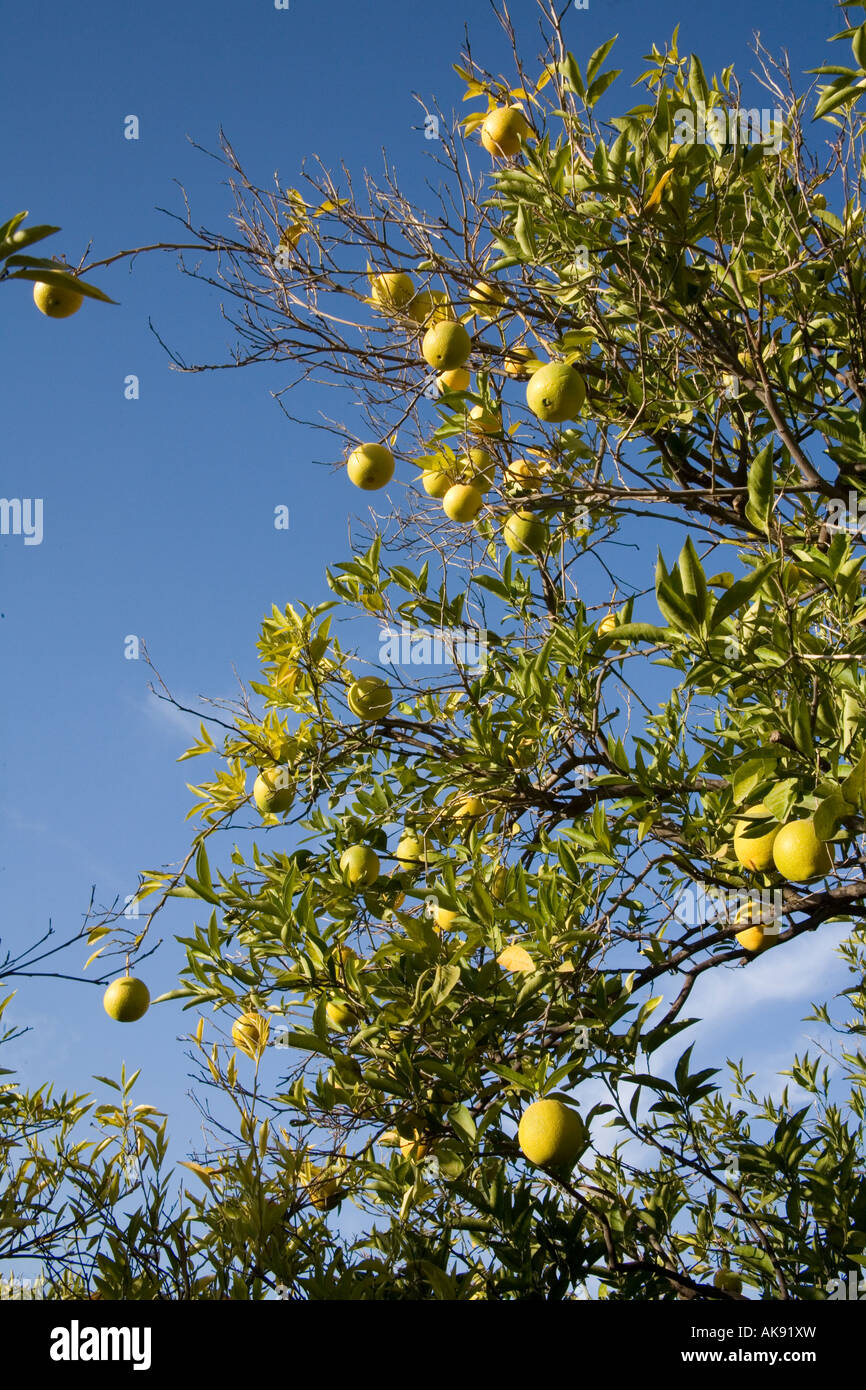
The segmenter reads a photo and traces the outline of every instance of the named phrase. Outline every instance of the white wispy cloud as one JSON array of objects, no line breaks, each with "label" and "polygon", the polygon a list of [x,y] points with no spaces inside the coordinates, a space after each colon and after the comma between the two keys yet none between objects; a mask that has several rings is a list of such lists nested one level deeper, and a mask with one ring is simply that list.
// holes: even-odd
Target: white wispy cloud
[{"label": "white wispy cloud", "polygon": [[[199,735],[200,718],[181,709],[165,699],[160,699],[150,692],[146,692],[139,707],[150,722],[171,730],[181,732],[189,742],[195,741]],[[180,703],[191,706],[195,705],[195,697],[186,698],[181,696]]]},{"label": "white wispy cloud", "polygon": [[706,972],[698,981],[687,1004],[688,1012],[701,1018],[704,1033],[719,1032],[746,1013],[763,1025],[766,1010],[785,1004],[801,1004],[806,1009],[812,1000],[823,1000],[849,984],[848,974],[834,949],[849,929],[843,924],[822,927],[818,932],[772,948],[742,967],[722,967]]}]

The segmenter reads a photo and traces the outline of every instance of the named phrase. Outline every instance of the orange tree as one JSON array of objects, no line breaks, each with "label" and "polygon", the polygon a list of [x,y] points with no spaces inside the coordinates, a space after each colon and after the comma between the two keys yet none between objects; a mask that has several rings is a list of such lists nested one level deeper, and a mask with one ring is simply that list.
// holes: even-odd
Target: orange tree
[{"label": "orange tree", "polygon": [[[187,1195],[197,1251],[215,1267],[207,1296],[357,1298],[683,1297],[823,1298],[866,1246],[863,1170],[864,1031],[861,835],[866,807],[860,502],[866,423],[860,85],[866,75],[866,27],[846,28],[851,66],[827,68],[809,93],[759,48],[769,108],[744,111],[732,69],[711,78],[673,42],[648,56],[641,104],[603,122],[596,109],[616,79],[607,43],[582,67],[566,48],[554,8],[544,7],[550,49],[530,74],[515,45],[513,75],[497,78],[466,57],[457,70],[476,109],[452,128],[440,112],[441,198],[433,210],[412,204],[390,172],[384,186],[320,170],[302,191],[255,187],[228,142],[222,148],[236,200],[236,236],[191,227],[220,270],[202,274],[237,303],[238,362],[280,361],[298,400],[309,378],[352,389],[350,421],[325,423],[354,483],[380,495],[395,469],[406,500],[383,503],[353,555],[329,568],[330,601],[274,607],[260,631],[261,671],[240,704],[204,718],[195,754],[220,762],[195,788],[199,826],[181,871],[145,873],[138,897],[153,908],[143,925],[115,924],[114,946],[134,954],[173,895],[204,904],[175,997],[200,1015],[192,1036],[211,1141],[190,1165],[201,1183]],[[758,970],[828,921],[848,922],[845,1020],[821,1003],[813,1016],[840,1031],[834,1065],[797,1055],[785,1073],[803,1102],[753,1091],[747,1058],[720,1071],[693,1065],[685,1037],[694,982],[711,971]],[[363,660],[348,621],[374,615],[429,654],[396,668]],[[428,649],[438,633],[457,646],[452,665],[432,664]],[[544,1111],[535,1135],[520,1120],[542,1098],[566,1107]],[[636,548],[627,576],[619,574],[622,541]],[[806,142],[813,123],[828,138],[816,155]],[[227,829],[236,847],[216,860]]]}]

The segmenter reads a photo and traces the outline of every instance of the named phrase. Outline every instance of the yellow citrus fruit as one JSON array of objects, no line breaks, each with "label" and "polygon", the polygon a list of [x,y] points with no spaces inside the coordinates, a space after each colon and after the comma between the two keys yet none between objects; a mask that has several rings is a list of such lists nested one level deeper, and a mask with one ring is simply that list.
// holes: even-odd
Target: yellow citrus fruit
[{"label": "yellow citrus fruit", "polygon": [[350,710],[361,719],[370,720],[386,717],[393,703],[390,688],[386,682],[377,677],[367,676],[353,682],[347,693],[347,700]]},{"label": "yellow citrus fruit", "polygon": [[233,1023],[231,1032],[232,1040],[236,1048],[252,1058],[259,1054],[267,1043],[270,1025],[268,1019],[254,1011],[248,1011],[243,1014]]},{"label": "yellow citrus fruit", "polygon": [[403,863],[414,864],[423,861],[423,848],[419,839],[413,834],[405,832],[399,841],[396,850],[396,858]]},{"label": "yellow citrus fruit", "polygon": [[125,1023],[137,1021],[147,1012],[150,1002],[149,990],[142,980],[127,975],[114,981],[107,987],[103,999],[104,1010],[113,1020]]},{"label": "yellow citrus fruit", "polygon": [[523,458],[512,459],[505,469],[505,478],[508,483],[525,487],[540,481],[546,466],[540,461],[536,462]]},{"label": "yellow citrus fruit", "polygon": [[735,857],[743,867],[754,872],[765,872],[771,868],[773,861],[773,847],[780,828],[777,824],[760,836],[750,836],[745,833],[755,821],[775,819],[763,801],[750,808],[736,823],[733,844]]},{"label": "yellow citrus fruit", "polygon": [[444,468],[428,468],[423,471],[421,478],[422,486],[429,496],[438,499],[442,499],[453,484],[453,479]]},{"label": "yellow citrus fruit", "polygon": [[84,296],[70,286],[51,285],[43,282],[35,282],[33,292],[34,302],[42,314],[54,318],[65,318],[74,314],[80,309]]},{"label": "yellow citrus fruit", "polygon": [[534,360],[535,355],[530,347],[523,345],[516,345],[505,352],[503,363],[503,368],[506,375],[514,379],[520,379],[528,376],[528,366]]},{"label": "yellow citrus fruit", "polygon": [[759,923],[748,927],[736,934],[736,938],[740,945],[752,954],[756,954],[763,950],[766,943],[763,928]]},{"label": "yellow citrus fruit", "polygon": [[524,113],[518,106],[497,107],[486,116],[481,128],[481,141],[484,148],[496,157],[509,157],[515,155],[519,150],[530,129]]},{"label": "yellow citrus fruit", "polygon": [[450,929],[458,914],[456,911],[443,908],[438,906],[433,909],[433,919],[435,928],[440,934]]},{"label": "yellow citrus fruit", "polygon": [[317,1175],[304,1179],[304,1183],[313,1206],[320,1210],[329,1211],[339,1204],[344,1194],[337,1177]]},{"label": "yellow citrus fruit", "polygon": [[525,1157],[536,1166],[557,1166],[574,1163],[584,1143],[584,1128],[582,1120],[575,1110],[554,1099],[543,1099],[532,1104],[523,1112],[518,1129],[518,1143]]},{"label": "yellow citrus fruit", "polygon": [[340,860],[340,870],[347,877],[350,884],[354,886],[362,885],[367,886],[371,885],[379,875],[379,859],[375,852],[369,847],[362,845],[354,845],[347,848],[342,854]]},{"label": "yellow citrus fruit", "polygon": [[452,812],[454,819],[476,819],[487,815],[485,806],[481,799],[474,795],[459,799],[455,804]]},{"label": "yellow citrus fruit", "polygon": [[728,1269],[719,1269],[714,1276],[713,1282],[715,1287],[726,1292],[738,1294],[742,1294],[742,1281],[739,1275]]},{"label": "yellow citrus fruit", "polygon": [[469,429],[473,433],[478,433],[486,435],[502,433],[502,420],[500,411],[490,409],[480,405],[476,405],[470,410],[467,424]]},{"label": "yellow citrus fruit", "polygon": [[428,364],[439,371],[456,369],[462,367],[470,356],[472,346],[470,336],[463,325],[453,320],[443,320],[427,329],[422,342],[422,355]]},{"label": "yellow citrus fruit", "polygon": [[788,562],[782,566],[780,573],[785,588],[789,592],[812,582],[812,577],[805,569],[793,562]]},{"label": "yellow citrus fruit", "polygon": [[513,552],[520,555],[537,554],[545,548],[548,538],[548,529],[546,523],[528,512],[520,512],[509,516],[503,528],[503,538],[508,548]]},{"label": "yellow citrus fruit", "polygon": [[326,1006],[326,1017],[336,1032],[345,1033],[356,1021],[355,1013],[343,999],[333,999]]},{"label": "yellow citrus fruit", "polygon": [[429,1152],[431,1147],[429,1139],[417,1130],[415,1130],[412,1137],[400,1138],[399,1144],[401,1152],[404,1158],[409,1158],[417,1162],[423,1160]]},{"label": "yellow citrus fruit", "polygon": [[747,923],[743,930],[736,933],[736,938],[740,945],[751,953],[756,954],[772,943],[772,938],[765,933],[764,915],[760,906],[751,902],[746,902],[739,907],[735,915],[735,924]]},{"label": "yellow citrus fruit", "polygon": [[507,886],[507,867],[500,865],[494,871],[491,881],[491,890],[493,894],[497,899],[502,900]]},{"label": "yellow citrus fruit", "polygon": [[406,307],[406,314],[413,321],[422,326],[429,327],[436,323],[453,318],[453,311],[447,295],[444,291],[436,291],[422,290],[417,293]]},{"label": "yellow citrus fruit", "polygon": [[476,316],[488,320],[493,320],[504,306],[506,302],[506,296],[501,288],[488,282],[478,281],[469,293],[468,300],[469,306]]},{"label": "yellow citrus fruit", "polygon": [[465,367],[458,367],[440,373],[437,379],[440,390],[460,392],[468,390],[471,382],[471,374]]},{"label": "yellow citrus fruit", "polygon": [[291,809],[294,801],[294,788],[289,780],[286,768],[276,768],[266,770],[258,775],[253,786],[253,797],[255,805],[261,814],[279,814]]},{"label": "yellow citrus fruit", "polygon": [[582,378],[570,364],[562,362],[552,362],[541,367],[532,374],[526,388],[526,396],[528,407],[536,417],[544,422],[555,423],[576,419],[585,400],[585,386]]},{"label": "yellow citrus fruit", "polygon": [[371,296],[381,308],[390,311],[402,310],[412,299],[415,294],[415,287],[409,275],[402,272],[387,272],[372,276],[370,284]]},{"label": "yellow citrus fruit", "polygon": [[483,503],[482,493],[474,486],[456,484],[449,488],[443,499],[443,509],[450,519],[459,522],[468,522],[473,520],[477,515]]},{"label": "yellow citrus fruit", "polygon": [[480,447],[474,447],[458,461],[459,478],[483,494],[490,490],[495,480],[495,461],[487,451]]},{"label": "yellow citrus fruit", "polygon": [[373,443],[367,443],[359,446],[351,453],[347,461],[347,469],[348,475],[353,484],[364,490],[376,490],[386,485],[394,475],[394,459],[392,453],[386,447]]},{"label": "yellow citrus fruit", "polygon": [[778,872],[787,880],[793,882],[804,882],[824,877],[832,871],[834,857],[832,846],[818,838],[811,817],[789,822],[779,829],[773,848],[773,861]]}]

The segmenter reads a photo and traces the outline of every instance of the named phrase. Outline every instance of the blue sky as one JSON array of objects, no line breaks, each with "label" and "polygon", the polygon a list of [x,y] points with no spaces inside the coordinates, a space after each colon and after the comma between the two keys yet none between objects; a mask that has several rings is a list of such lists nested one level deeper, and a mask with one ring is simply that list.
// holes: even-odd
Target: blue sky
[{"label": "blue sky", "polygon": [[[3,947],[24,947],[52,923],[59,937],[77,929],[94,883],[99,904],[134,891],[139,870],[181,858],[189,841],[187,782],[207,772],[206,763],[176,764],[190,737],[189,723],[148,695],[144,663],[124,660],[125,636],[141,635],[167,683],[181,700],[233,693],[233,669],[254,680],[258,624],[270,605],[325,598],[324,565],[350,556],[346,525],[359,497],[345,478],[317,465],[325,437],[288,421],[268,393],[284,383],[272,367],[192,376],[172,372],[147,322],[188,358],[222,360],[230,339],[215,292],[180,276],[170,254],[117,265],[93,277],[120,305],[91,304],[67,322],[39,316],[25,283],[3,286],[4,443],[0,495],[44,499],[45,535],[39,547],[0,537],[0,647],[5,677],[0,695],[0,894]],[[505,44],[487,3],[443,0],[433,6],[292,0],[287,12],[264,0],[191,6],[92,4],[73,8],[55,3],[14,7],[4,16],[2,217],[28,208],[32,219],[64,228],[45,248],[76,261],[90,238],[96,255],[173,237],[175,228],[156,208],[182,209],[176,179],[188,189],[196,220],[220,228],[230,205],[218,165],[190,147],[187,136],[213,150],[221,124],[254,179],[295,184],[302,159],[315,154],[328,166],[380,171],[384,146],[409,194],[420,197],[431,167],[413,91],[459,109],[463,90],[453,72],[468,24],[475,56],[493,71],[508,70]],[[618,31],[616,103],[638,102],[628,87],[653,42],[661,46],[680,22],[680,51],[698,51],[708,72],[736,63],[746,105],[767,104],[753,78],[749,39],[756,27],[771,52],[787,45],[794,73],[840,57],[822,41],[843,23],[828,0],[683,5],[680,0],[590,0],[589,9],[566,18],[566,36],[579,61]],[[33,1030],[0,1058],[31,1086],[47,1078],[85,1089],[93,1072],[116,1075],[122,1061],[144,1068],[140,1098],[170,1111],[178,1145],[197,1141],[180,1034],[188,1021],[177,1005],[155,1009],[133,1030],[110,1023],[93,986],[24,980],[8,1018]],[[754,1045],[768,1071],[802,1047],[800,1018],[808,1001],[847,983],[828,948],[839,928],[790,945],[783,965],[770,955],[743,972],[713,972],[694,995],[713,1015],[709,1056]],[[180,952],[169,938],[144,971],[154,995],[174,985]],[[519,0],[512,8],[528,59],[539,49],[535,5]],[[333,403],[311,387],[292,412],[310,418]],[[162,917],[162,933],[187,929],[191,912],[181,904]],[[291,510],[289,532],[273,530],[273,508],[284,502]],[[140,400],[124,400],[124,377],[140,377]],[[140,140],[122,138],[129,113],[140,117]],[[75,975],[87,953],[75,950],[59,966]]]}]

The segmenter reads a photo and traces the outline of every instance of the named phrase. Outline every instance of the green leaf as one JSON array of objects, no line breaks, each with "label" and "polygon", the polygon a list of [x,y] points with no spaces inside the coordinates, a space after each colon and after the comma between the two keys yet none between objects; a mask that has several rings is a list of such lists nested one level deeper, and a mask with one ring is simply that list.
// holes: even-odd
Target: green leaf
[{"label": "green leaf", "polygon": [[[3,254],[3,246],[8,242],[11,247],[18,251],[25,247],[48,237],[60,231],[59,227],[47,225],[36,225],[29,228],[23,228],[17,231],[13,228],[9,233],[0,228],[0,254]],[[8,257],[6,264],[27,263],[27,258],[22,258],[20,262],[16,254]],[[57,264],[55,260],[52,264],[56,267]],[[12,231],[16,232],[13,239]]]},{"label": "green leaf", "polygon": [[850,814],[851,806],[846,799],[838,794],[833,794],[822,801],[816,810],[813,817],[815,832],[820,840],[829,840],[834,835],[843,817]]},{"label": "green leaf", "polygon": [[749,469],[747,484],[748,488],[748,502],[746,506],[746,515],[752,523],[766,533],[769,528],[769,519],[772,507],[774,494],[774,481],[772,457],[773,445],[772,440],[760,450],[753,460]]},{"label": "green leaf", "polygon": [[521,251],[528,260],[534,258],[535,254],[534,238],[532,233],[531,220],[524,204],[520,204],[514,224],[514,235]]},{"label": "green leaf", "polygon": [[593,52],[587,62],[586,71],[586,77],[587,83],[592,84],[604,61],[617,41],[618,35],[614,35]]},{"label": "green leaf", "polygon": [[709,99],[709,90],[700,60],[697,55],[691,54],[689,78],[689,89],[696,102],[706,104]]},{"label": "green leaf", "polygon": [[825,118],[844,104],[854,101],[862,93],[859,85],[850,86],[843,82],[841,86],[835,82],[823,92],[815,111],[813,119]]},{"label": "green leaf", "polygon": [[459,966],[452,964],[436,966],[433,981],[426,993],[434,1008],[438,1007],[448,996],[459,982],[461,973]]},{"label": "green leaf", "polygon": [[710,625],[711,632],[752,599],[766,577],[775,567],[775,560],[760,566],[751,574],[733,584],[718,602],[713,610]]},{"label": "green leaf", "polygon": [[476,1141],[476,1128],[469,1110],[461,1103],[448,1110],[448,1117],[453,1127],[464,1135],[473,1146]]},{"label": "green leaf", "polygon": [[644,622],[633,622],[623,624],[608,632],[599,636],[598,643],[602,650],[616,643],[627,641],[644,641],[665,645],[669,644],[671,635],[669,629]]},{"label": "green leaf", "polygon": [[864,795],[866,791],[866,754],[864,754],[850,774],[844,780],[841,785],[842,794],[848,804],[866,810],[866,799]]},{"label": "green leaf", "polygon": [[[775,760],[771,755],[765,758],[751,759],[741,764],[733,774],[731,781],[734,800],[735,804],[740,805],[751,794],[760,783],[773,774],[776,764]],[[766,833],[763,829],[760,833]]]},{"label": "green leaf", "polygon": [[592,83],[587,92],[586,103],[588,107],[592,107],[617,78],[621,74],[621,70],[611,70],[602,74]]},{"label": "green leaf", "polygon": [[69,273],[56,270],[32,270],[22,269],[8,276],[9,280],[21,279],[49,284],[59,288],[72,288],[84,296],[112,304],[117,303],[101,290],[94,286],[90,285]]},{"label": "green leaf", "polygon": [[668,580],[657,585],[656,596],[658,607],[671,626],[689,632],[696,632],[698,625],[691,607]]},{"label": "green leaf", "polygon": [[28,214],[26,210],[14,216],[0,227],[0,241],[6,241],[24,220]]},{"label": "green leaf", "polygon": [[561,74],[573,91],[582,97],[586,94],[579,67],[572,54],[568,53],[565,59],[559,66]]},{"label": "green leaf", "polygon": [[707,607],[707,590],[705,577],[701,565],[690,536],[686,540],[679,557],[678,566],[682,583],[683,595],[699,623],[703,623],[706,619]]}]

